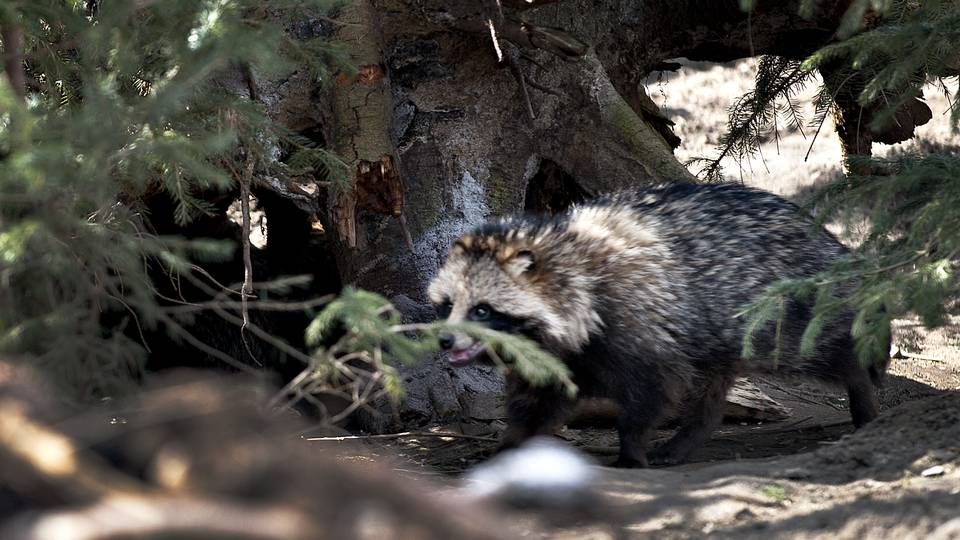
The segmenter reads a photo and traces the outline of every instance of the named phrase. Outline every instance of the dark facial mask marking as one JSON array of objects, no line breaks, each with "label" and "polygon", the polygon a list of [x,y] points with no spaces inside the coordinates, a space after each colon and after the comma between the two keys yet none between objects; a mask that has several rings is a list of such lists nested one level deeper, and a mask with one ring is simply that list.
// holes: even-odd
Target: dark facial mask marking
[{"label": "dark facial mask marking", "polygon": [[447,319],[451,312],[453,306],[451,300],[447,299],[442,303],[434,306],[435,310],[437,314],[440,319]]}]

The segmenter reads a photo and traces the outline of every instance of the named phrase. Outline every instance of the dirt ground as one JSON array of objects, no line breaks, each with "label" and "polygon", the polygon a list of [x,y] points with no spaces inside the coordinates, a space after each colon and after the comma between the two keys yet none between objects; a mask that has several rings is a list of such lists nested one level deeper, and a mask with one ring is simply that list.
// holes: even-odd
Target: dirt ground
[{"label": "dirt ground", "polygon": [[[598,488],[607,504],[605,526],[588,523],[556,529],[545,528],[535,515],[517,514],[503,533],[528,538],[614,538],[610,515],[618,516],[629,538],[697,538],[706,536],[748,538],[820,538],[849,539],[960,538],[960,360],[952,350],[935,341],[920,353],[926,358],[894,358],[881,394],[882,414],[876,421],[855,433],[846,410],[842,391],[800,378],[765,377],[753,379],[763,390],[789,408],[790,416],[782,421],[725,423],[688,464],[632,471],[608,467],[618,450],[615,429],[601,427],[565,428],[558,435],[586,453],[600,466]],[[435,432],[474,432],[465,439],[415,435],[395,439],[367,441],[343,453],[355,456],[351,459],[386,461],[401,473],[428,478],[446,487],[457,487],[462,472],[489,457],[495,446],[496,422],[484,432],[467,425],[436,427]],[[669,430],[663,430],[660,439],[669,436]]]},{"label": "dirt ground", "polygon": [[[725,423],[686,465],[646,470],[624,470],[602,467],[599,487],[622,518],[629,537],[692,538],[706,536],[748,538],[960,538],[960,318],[951,326],[929,333],[913,320],[896,321],[894,356],[881,395],[882,417],[854,434],[842,390],[799,378],[762,376],[752,379],[763,391],[789,409],[788,418],[779,421]],[[648,80],[651,97],[677,122],[676,131],[685,141],[677,153],[682,160],[712,154],[726,121],[726,110],[736,97],[750,88],[756,63],[747,60],[724,66],[691,63],[678,72]],[[455,486],[460,473],[491,455],[502,421],[435,427],[435,431],[464,433],[463,439],[418,435],[363,443],[359,459],[390,460],[398,470]],[[840,174],[840,144],[828,123],[812,145],[812,131],[785,133],[777,145],[767,144],[764,155],[743,163],[725,161],[727,175],[788,197],[799,197],[811,186]],[[612,463],[617,451],[616,433],[610,426],[566,428],[557,435],[589,454],[600,466]],[[610,528],[582,526],[544,532],[535,519],[519,517],[512,528],[521,537],[582,538],[611,538]],[[950,131],[945,113],[948,102],[934,92],[927,92],[935,120],[919,130],[921,136],[940,143],[960,146],[960,137]],[[874,151],[882,155],[896,148],[877,144]]]},{"label": "dirt ground", "polygon": [[[763,422],[725,422],[712,439],[683,465],[639,470],[609,468],[618,450],[616,431],[611,427],[566,427],[557,435],[586,453],[600,467],[598,488],[606,500],[605,525],[586,524],[549,529],[534,515],[517,514],[504,530],[505,537],[544,538],[615,538],[610,515],[617,516],[628,538],[682,538],[719,537],[754,538],[907,539],[911,538],[960,539],[960,350],[955,346],[956,327],[924,333],[908,320],[896,324],[895,351],[880,396],[882,416],[861,430],[853,431],[843,391],[801,377],[759,376],[751,380],[790,411],[786,419]],[[501,422],[435,426],[433,433],[465,433],[457,438],[415,435],[392,439],[364,441],[359,447],[341,449],[353,459],[387,462],[399,472],[431,480],[451,489],[459,485],[461,473],[491,456]],[[657,439],[666,439],[672,432],[664,429]]]}]

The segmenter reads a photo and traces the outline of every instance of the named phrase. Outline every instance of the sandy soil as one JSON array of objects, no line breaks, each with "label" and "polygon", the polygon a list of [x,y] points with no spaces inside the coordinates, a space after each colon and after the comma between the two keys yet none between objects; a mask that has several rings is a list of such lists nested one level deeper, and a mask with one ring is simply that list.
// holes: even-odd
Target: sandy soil
[{"label": "sandy soil", "polygon": [[[604,491],[623,504],[630,530],[637,537],[694,538],[706,535],[723,538],[959,538],[960,532],[960,396],[947,392],[896,406],[862,430],[813,452],[777,459],[737,461],[703,468],[691,467],[652,471],[604,470]],[[576,530],[557,537],[579,537]]]}]

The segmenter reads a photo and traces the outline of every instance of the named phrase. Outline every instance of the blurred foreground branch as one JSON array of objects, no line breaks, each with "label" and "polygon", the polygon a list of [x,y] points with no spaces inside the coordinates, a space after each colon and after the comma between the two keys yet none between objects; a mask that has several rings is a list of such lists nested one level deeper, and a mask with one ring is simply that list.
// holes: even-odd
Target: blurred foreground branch
[{"label": "blurred foreground branch", "polygon": [[252,539],[348,539],[374,536],[378,538],[502,538],[506,533],[483,530],[490,518],[480,506],[428,498],[430,486],[415,479],[401,478],[377,463],[365,462],[362,467],[340,462],[288,434],[295,431],[294,418],[267,413],[261,406],[265,390],[244,377],[203,379],[195,371],[171,376],[161,385],[132,400],[70,420],[67,412],[44,401],[51,393],[29,371],[0,362],[0,486],[0,539],[85,540],[116,538],[175,538],[222,537]]}]

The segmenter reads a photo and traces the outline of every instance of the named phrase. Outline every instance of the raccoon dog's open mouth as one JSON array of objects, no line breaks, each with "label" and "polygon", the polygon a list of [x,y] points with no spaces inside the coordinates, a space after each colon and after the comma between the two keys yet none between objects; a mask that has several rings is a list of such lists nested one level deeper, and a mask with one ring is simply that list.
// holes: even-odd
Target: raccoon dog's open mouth
[{"label": "raccoon dog's open mouth", "polygon": [[448,359],[451,365],[460,366],[469,364],[485,350],[485,346],[483,342],[478,342],[465,349],[455,349],[448,352]]}]

